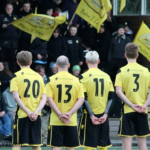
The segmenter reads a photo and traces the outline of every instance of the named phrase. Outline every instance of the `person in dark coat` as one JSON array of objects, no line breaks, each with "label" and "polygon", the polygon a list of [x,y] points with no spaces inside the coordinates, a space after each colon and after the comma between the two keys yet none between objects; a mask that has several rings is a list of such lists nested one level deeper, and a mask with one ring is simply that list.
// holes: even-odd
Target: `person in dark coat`
[{"label": "person in dark coat", "polygon": [[102,24],[100,30],[99,34],[98,32],[96,39],[97,37],[96,44],[96,49],[100,57],[101,62],[100,63],[98,66],[101,70],[105,70],[104,69],[106,66],[108,62],[108,53],[111,37],[110,38],[109,34],[108,32],[110,31],[107,31],[105,24]]},{"label": "person in dark coat", "polygon": [[91,49],[95,49],[96,48],[95,43],[96,39],[97,31],[93,26],[86,22],[79,28],[78,36],[81,37],[83,43],[87,48]]},{"label": "person in dark coat", "polygon": [[125,29],[125,33],[128,38],[130,38],[130,39],[132,42],[134,38],[133,37],[133,32],[130,28],[130,22],[129,21],[125,21],[124,23]]},{"label": "person in dark coat", "polygon": [[54,62],[56,62],[56,60],[59,56],[63,55],[67,56],[67,43],[64,37],[62,36],[60,36],[60,30],[58,27],[54,32],[52,37],[51,38],[48,43],[48,57],[49,63]]},{"label": "person in dark coat", "polygon": [[8,25],[12,22],[17,20],[19,18],[11,12],[13,12],[13,5],[11,4],[7,4],[5,8],[5,14],[2,14],[0,17],[0,59],[1,61],[5,61],[9,63],[9,67],[11,71],[11,72],[15,72],[15,54],[17,50],[18,46],[19,32],[19,30],[15,27],[12,25]]},{"label": "person in dark coat", "polygon": [[[23,31],[21,31],[21,35],[19,41],[19,43],[18,52],[22,50],[29,50],[30,43],[31,39],[31,35]],[[23,5],[23,9],[20,14],[19,17],[20,18],[22,18],[32,13],[31,8],[31,4],[27,1],[25,1]]]},{"label": "person in dark coat", "polygon": [[30,44],[29,50],[32,54],[33,58],[33,64],[32,68],[34,69],[38,64],[39,66],[39,64],[44,66],[46,69],[47,59],[47,41],[41,40],[43,39],[35,38],[31,45]]},{"label": "person in dark coat", "polygon": [[68,53],[67,53],[69,60],[71,66],[70,69],[75,65],[77,65],[82,66],[83,64],[83,50],[82,43],[81,39],[77,36],[76,37],[77,31],[77,27],[73,26],[71,26],[69,31],[70,33],[71,34],[67,37],[66,37],[68,48]]},{"label": "person in dark coat", "polygon": [[131,41],[125,34],[124,26],[119,24],[117,33],[111,40],[109,51],[108,60],[109,60],[108,64],[105,69],[104,71],[109,74],[113,82],[115,79],[116,74],[119,69],[120,68],[126,65],[127,63],[127,62],[124,56],[125,50],[125,48],[126,44],[131,42]]},{"label": "person in dark coat", "polygon": [[76,14],[72,22],[70,22],[78,6],[78,4],[77,0],[64,0],[63,3],[62,10],[63,12],[68,11],[69,15],[69,20],[70,24],[76,25],[79,24],[80,20],[80,17],[77,15]]}]

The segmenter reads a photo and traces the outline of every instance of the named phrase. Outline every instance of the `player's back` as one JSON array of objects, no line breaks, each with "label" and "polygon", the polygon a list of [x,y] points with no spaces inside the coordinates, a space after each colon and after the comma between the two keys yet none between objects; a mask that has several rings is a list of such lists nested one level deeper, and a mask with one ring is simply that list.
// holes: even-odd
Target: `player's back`
[{"label": "player's back", "polygon": [[[12,92],[14,91],[18,91],[19,93],[20,98],[26,107],[32,112],[34,112],[38,106],[41,99],[41,95],[45,93],[46,93],[45,88],[45,86],[42,77],[37,73],[32,70],[33,69],[28,68],[24,68],[14,74],[12,79],[11,82],[11,87],[10,91]],[[19,118],[22,118],[27,116],[27,115],[22,109],[18,107],[18,111],[17,114]]]},{"label": "player's back", "polygon": [[82,74],[80,79],[85,89],[86,95],[87,93],[87,98],[91,108],[95,115],[96,114],[100,114],[104,112],[106,108],[106,106],[108,99],[108,95],[110,91],[114,91],[110,77],[105,73],[99,69],[97,68],[90,68],[86,73]]},{"label": "player's back", "polygon": [[[141,106],[145,103],[147,96],[148,87],[150,86],[150,75],[148,69],[142,66],[137,63],[129,63],[124,67],[120,69],[117,75],[117,77],[115,85],[117,86],[121,86],[127,97],[132,103],[141,105]],[[125,107],[125,113],[132,112],[134,111],[129,107],[129,106],[125,104],[124,109]]]},{"label": "player's back", "polygon": [[[55,75],[49,78],[50,82],[46,85],[50,87],[52,92],[52,96],[56,105],[61,112],[64,113],[70,111],[73,107],[79,97],[83,95],[83,90],[81,89],[82,87],[81,83],[80,83],[78,78],[75,77],[69,73],[65,71],[60,71],[62,72],[59,72]],[[51,125],[63,125],[65,124],[61,122],[56,114],[52,111],[51,118]],[[76,125],[76,117],[77,119],[76,113],[72,115],[71,120],[71,124],[68,125]]]}]

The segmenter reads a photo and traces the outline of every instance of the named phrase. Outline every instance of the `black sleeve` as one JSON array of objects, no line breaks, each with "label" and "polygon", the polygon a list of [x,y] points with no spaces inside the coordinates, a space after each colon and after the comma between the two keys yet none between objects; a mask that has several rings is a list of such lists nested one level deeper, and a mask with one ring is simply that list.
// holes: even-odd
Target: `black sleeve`
[{"label": "black sleeve", "polygon": [[108,114],[109,114],[113,106],[114,102],[114,92],[109,92],[107,105],[106,108],[105,113]]},{"label": "black sleeve", "polygon": [[68,48],[66,38],[62,37],[62,41],[63,49],[63,55],[67,56],[67,54]]},{"label": "black sleeve", "polygon": [[112,54],[113,48],[112,43],[113,45],[113,37],[112,40],[111,40],[109,49],[108,56],[108,60],[109,62],[112,58]]},{"label": "black sleeve", "polygon": [[34,40],[30,45],[29,50],[34,56],[35,57],[37,58],[38,52],[37,53],[36,49],[38,46],[38,39],[37,38],[35,39]]},{"label": "black sleeve", "polygon": [[83,48],[81,39],[79,39],[79,47],[78,56],[80,61],[83,61]]},{"label": "black sleeve", "polygon": [[87,111],[90,116],[94,115],[94,113],[93,113],[89,103],[87,99],[87,93],[84,93],[85,97],[85,102],[84,103]]}]

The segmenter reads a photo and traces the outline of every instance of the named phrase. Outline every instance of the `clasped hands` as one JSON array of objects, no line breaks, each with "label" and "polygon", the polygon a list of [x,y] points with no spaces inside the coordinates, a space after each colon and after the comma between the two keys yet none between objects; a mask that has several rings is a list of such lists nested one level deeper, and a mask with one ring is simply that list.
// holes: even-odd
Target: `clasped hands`
[{"label": "clasped hands", "polygon": [[31,121],[36,121],[38,117],[38,113],[34,112],[30,112],[29,111],[28,116]]},{"label": "clasped hands", "polygon": [[108,114],[104,114],[103,116],[99,118],[94,116],[95,115],[91,115],[90,118],[93,124],[94,125],[98,125],[103,124],[106,120],[108,116]]},{"label": "clasped hands", "polygon": [[70,119],[71,115],[68,111],[67,113],[62,113],[58,115],[61,121],[65,123],[65,124],[69,124],[70,123]]},{"label": "clasped hands", "polygon": [[141,106],[137,104],[133,104],[131,107],[132,109],[139,113],[146,113],[147,106],[145,105]]}]

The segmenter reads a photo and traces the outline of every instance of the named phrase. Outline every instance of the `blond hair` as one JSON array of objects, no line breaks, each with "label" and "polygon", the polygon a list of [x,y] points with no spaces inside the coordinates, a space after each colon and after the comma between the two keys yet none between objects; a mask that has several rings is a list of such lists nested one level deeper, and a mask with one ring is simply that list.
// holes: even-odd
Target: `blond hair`
[{"label": "blond hair", "polygon": [[95,51],[88,51],[90,52],[86,53],[85,57],[87,61],[91,64],[96,64],[98,62],[99,58],[99,54]]},{"label": "blond hair", "polygon": [[30,63],[32,60],[32,56],[31,52],[26,51],[22,51],[18,53],[16,57],[17,61],[19,62],[21,66],[26,66],[30,65]]}]

